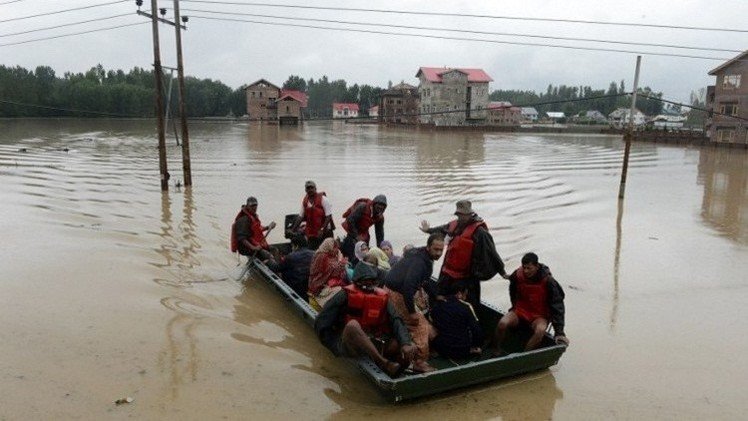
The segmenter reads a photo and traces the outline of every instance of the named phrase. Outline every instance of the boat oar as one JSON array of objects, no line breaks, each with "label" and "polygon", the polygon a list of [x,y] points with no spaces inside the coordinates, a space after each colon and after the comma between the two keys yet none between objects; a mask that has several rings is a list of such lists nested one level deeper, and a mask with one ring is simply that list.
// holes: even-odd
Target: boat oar
[{"label": "boat oar", "polygon": [[[241,262],[234,268],[230,271],[230,277],[235,281],[239,281],[243,279],[246,275],[249,270],[249,264],[256,254],[257,249],[248,256],[248,260],[246,264],[242,265]],[[274,227],[274,226],[267,230],[263,238],[266,239],[267,237]]]}]

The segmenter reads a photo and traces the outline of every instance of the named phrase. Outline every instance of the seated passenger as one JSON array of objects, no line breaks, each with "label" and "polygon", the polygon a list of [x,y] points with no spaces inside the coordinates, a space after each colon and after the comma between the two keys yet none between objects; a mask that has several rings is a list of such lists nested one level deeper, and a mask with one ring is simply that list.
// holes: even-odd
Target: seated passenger
[{"label": "seated passenger", "polygon": [[242,255],[250,257],[250,258],[255,256],[264,261],[273,259],[273,255],[267,242],[266,238],[270,231],[276,226],[275,221],[263,227],[257,213],[258,202],[256,198],[250,196],[237,215],[232,226],[231,237],[231,247],[232,251],[237,251]]},{"label": "seated passenger", "polygon": [[416,308],[415,297],[417,292],[423,287],[431,298],[435,298],[435,284],[431,280],[433,269],[433,261],[438,260],[444,250],[444,238],[439,232],[429,236],[426,247],[417,248],[405,255],[401,261],[387,273],[386,288],[390,294],[391,301],[405,322],[418,351],[413,363],[413,370],[419,372],[427,372],[435,370],[427,362],[429,355],[429,341],[433,335],[433,329],[422,313]]},{"label": "seated passenger", "polygon": [[333,238],[326,238],[318,248],[314,254],[311,264],[309,278],[309,287],[308,291],[310,304],[318,309],[324,306],[325,302],[342,289],[342,286],[347,285],[347,277],[346,272],[347,260],[342,255],[337,244]]},{"label": "seated passenger", "polygon": [[[377,272],[377,279],[379,287],[384,287],[384,283],[389,270],[386,270],[381,267],[379,258],[373,253],[372,254],[370,250],[364,257],[363,262],[368,264],[372,266]],[[352,272],[351,277],[352,279]]]},{"label": "seated passenger", "polygon": [[367,243],[363,241],[360,241],[355,244],[354,249],[354,258],[350,260],[353,267],[360,261],[363,261],[364,257],[369,251],[369,247]]},{"label": "seated passenger", "polygon": [[452,286],[444,300],[437,301],[430,313],[431,320],[436,331],[436,337],[431,343],[432,347],[442,356],[456,359],[465,358],[473,354],[480,354],[484,336],[473,308],[466,300],[468,289],[466,284],[458,282]]},{"label": "seated passenger", "polygon": [[401,258],[401,256],[395,255],[393,247],[390,241],[386,240],[379,245],[381,249],[388,257],[388,262],[391,267],[395,265]]},{"label": "seated passenger", "polygon": [[291,239],[291,243],[292,251],[278,263],[274,260],[267,261],[267,265],[270,269],[279,274],[283,281],[293,289],[295,293],[304,299],[307,299],[308,283],[311,263],[314,253],[309,249],[306,237],[302,234],[296,234]]},{"label": "seated passenger", "polygon": [[[366,355],[381,369],[392,378],[397,377],[415,352],[409,333],[398,313],[394,309],[385,291],[375,287],[376,272],[370,265],[360,262],[354,269],[353,284],[347,286],[326,303],[315,319],[315,332],[322,343],[336,356],[351,357]],[[381,341],[382,350],[377,349],[372,340]],[[404,359],[403,364],[390,360],[400,356]]]},{"label": "seated passenger", "polygon": [[381,249],[377,247],[373,247],[369,249],[368,253],[376,257],[378,261],[377,266],[378,267],[386,271],[390,271],[391,265],[389,262],[389,256]]},{"label": "seated passenger", "polygon": [[516,270],[508,277],[510,281],[509,292],[512,308],[502,318],[498,324],[492,346],[494,355],[504,354],[500,347],[509,328],[514,328],[522,324],[528,326],[533,332],[524,350],[534,350],[541,342],[549,323],[553,325],[556,343],[569,346],[569,341],[564,333],[564,322],[565,310],[563,289],[552,276],[548,267],[539,263],[536,253],[527,253],[521,260],[522,266]]}]

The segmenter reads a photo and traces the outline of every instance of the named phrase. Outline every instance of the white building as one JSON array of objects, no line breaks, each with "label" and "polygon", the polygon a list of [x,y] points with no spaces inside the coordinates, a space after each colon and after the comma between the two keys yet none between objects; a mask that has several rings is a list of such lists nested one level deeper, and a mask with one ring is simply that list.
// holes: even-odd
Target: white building
[{"label": "white building", "polygon": [[537,122],[538,118],[539,115],[537,110],[533,107],[522,107],[521,110],[521,114],[523,118],[523,120],[530,122]]},{"label": "white building", "polygon": [[[630,109],[621,107],[615,110],[608,115],[608,120],[610,124],[614,127],[619,128],[623,128],[628,126],[630,118]],[[646,122],[646,116],[642,113],[639,110],[635,109],[634,116],[634,126],[643,126]]]}]

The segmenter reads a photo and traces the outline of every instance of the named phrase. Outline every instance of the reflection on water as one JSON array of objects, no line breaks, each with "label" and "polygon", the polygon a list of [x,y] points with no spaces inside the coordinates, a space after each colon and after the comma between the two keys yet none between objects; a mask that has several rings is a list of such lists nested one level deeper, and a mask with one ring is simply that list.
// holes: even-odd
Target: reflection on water
[{"label": "reflection on water", "polygon": [[744,244],[748,244],[748,155],[742,151],[723,148],[710,148],[700,150],[698,169],[698,180],[704,187],[704,191],[701,214],[705,222],[719,232],[732,239]]}]

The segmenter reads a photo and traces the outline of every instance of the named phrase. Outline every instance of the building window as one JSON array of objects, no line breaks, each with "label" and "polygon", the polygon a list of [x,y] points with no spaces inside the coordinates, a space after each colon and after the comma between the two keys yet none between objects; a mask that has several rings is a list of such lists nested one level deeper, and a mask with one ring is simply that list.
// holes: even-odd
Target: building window
[{"label": "building window", "polygon": [[399,105],[403,102],[399,99],[397,101],[396,99],[396,104]]},{"label": "building window", "polygon": [[259,93],[259,97],[262,98],[262,95],[263,97],[261,90]]},{"label": "building window", "polygon": [[251,97],[254,98],[255,98],[255,96],[256,92],[252,91],[251,93]]},{"label": "building window", "polygon": [[734,138],[735,133],[735,129],[718,129],[717,134],[717,142],[732,142]]},{"label": "building window", "polygon": [[739,74],[737,75],[724,75],[723,78],[723,88],[728,89],[736,89],[740,87],[741,81],[741,75]]},{"label": "building window", "polygon": [[720,107],[720,113],[731,116],[738,116],[739,109],[738,105],[733,103],[731,104],[727,103],[729,104],[721,104]]}]

